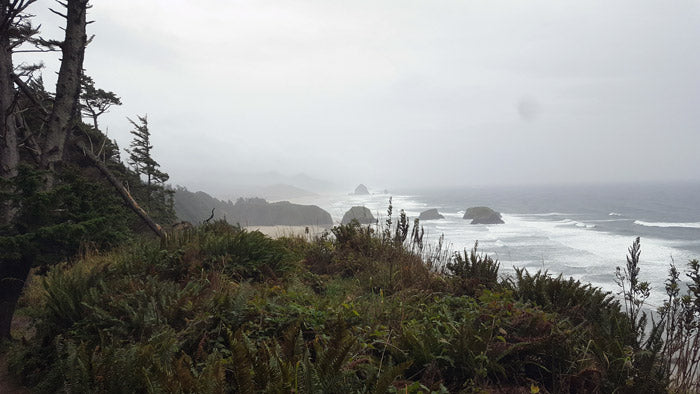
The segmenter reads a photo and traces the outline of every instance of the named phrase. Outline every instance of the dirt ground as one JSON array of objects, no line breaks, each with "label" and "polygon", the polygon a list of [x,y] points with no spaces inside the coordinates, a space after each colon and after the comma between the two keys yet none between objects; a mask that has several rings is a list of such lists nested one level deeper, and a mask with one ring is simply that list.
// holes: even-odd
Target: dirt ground
[{"label": "dirt ground", "polygon": [[[28,389],[20,385],[13,377],[9,375],[7,368],[8,364],[6,354],[0,353],[0,394],[27,394],[31,393]],[[16,316],[13,320],[12,327],[13,336],[18,336],[18,334],[26,337],[28,332],[30,336],[33,329],[31,327],[31,320],[25,316]]]},{"label": "dirt ground", "polygon": [[29,394],[30,391],[24,387],[20,385],[8,374],[7,369],[7,362],[5,354],[0,355],[0,393],[7,394]]}]

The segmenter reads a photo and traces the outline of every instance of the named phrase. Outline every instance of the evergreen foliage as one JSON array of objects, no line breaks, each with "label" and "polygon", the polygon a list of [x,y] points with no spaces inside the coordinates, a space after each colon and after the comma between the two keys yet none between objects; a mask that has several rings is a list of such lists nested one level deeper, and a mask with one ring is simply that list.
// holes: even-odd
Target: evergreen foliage
[{"label": "evergreen foliage", "polygon": [[150,141],[150,132],[148,128],[147,116],[138,116],[138,123],[128,119],[134,128],[130,133],[134,136],[129,149],[126,150],[129,154],[129,159],[128,163],[139,176],[145,177],[147,186],[157,185],[162,184],[169,179],[168,174],[160,171],[160,165],[152,158],[152,151],[153,147]]},{"label": "evergreen foliage", "polygon": [[137,116],[138,122],[128,119],[134,128],[131,132],[133,139],[128,150],[129,156],[128,163],[139,179],[145,182],[136,182],[134,192],[144,204],[146,211],[157,221],[168,223],[174,222],[176,218],[173,199],[174,191],[165,187],[165,183],[169,178],[168,174],[160,170],[160,166],[152,156],[153,145],[151,144],[147,116]]},{"label": "evergreen foliage", "polygon": [[81,86],[80,103],[82,115],[90,118],[93,122],[94,129],[99,130],[98,117],[107,112],[111,106],[117,106],[122,104],[121,99],[114,93],[110,91],[106,91],[100,88],[96,88],[93,79],[86,75],[82,76]]}]

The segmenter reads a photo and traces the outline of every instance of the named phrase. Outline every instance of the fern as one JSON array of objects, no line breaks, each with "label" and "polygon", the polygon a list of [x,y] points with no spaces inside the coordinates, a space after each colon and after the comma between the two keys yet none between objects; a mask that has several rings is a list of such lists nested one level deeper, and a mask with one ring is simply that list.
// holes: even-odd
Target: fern
[{"label": "fern", "polygon": [[446,270],[453,279],[454,289],[458,294],[473,294],[478,288],[486,288],[490,289],[495,288],[498,282],[498,271],[501,264],[494,260],[487,255],[478,253],[478,242],[476,242],[472,250],[468,252],[464,250],[463,254],[455,253],[450,261],[446,265]]},{"label": "fern", "polygon": [[316,356],[316,360],[313,368],[317,377],[323,392],[337,392],[342,389],[344,381],[344,373],[342,369],[344,365],[348,362],[350,355],[350,351],[356,346],[356,339],[350,335],[345,330],[337,329],[330,341],[322,346],[318,342],[314,344],[314,348]]},{"label": "fern", "polygon": [[246,344],[246,340],[243,334],[239,331],[234,334],[229,331],[228,333],[231,355],[228,364],[227,373],[231,374],[232,380],[231,385],[237,391],[243,393],[251,393],[255,392],[255,386],[253,378],[253,364],[248,346]]},{"label": "fern", "polygon": [[[385,369],[377,376],[376,381],[372,389],[372,394],[383,394],[389,392],[389,389],[396,378],[404,373],[405,370],[411,366],[412,361],[407,361],[400,364],[391,366]],[[371,386],[372,382],[369,382]]]}]

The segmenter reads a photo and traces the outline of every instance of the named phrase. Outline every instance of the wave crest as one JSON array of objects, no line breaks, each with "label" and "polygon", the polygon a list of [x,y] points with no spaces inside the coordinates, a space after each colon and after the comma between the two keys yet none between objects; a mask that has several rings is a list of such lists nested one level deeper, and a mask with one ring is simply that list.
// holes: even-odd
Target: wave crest
[{"label": "wave crest", "polygon": [[588,229],[597,227],[593,224],[588,224],[570,219],[564,219],[558,222],[562,224],[563,225],[574,225],[575,227],[584,228],[588,228]]},{"label": "wave crest", "polygon": [[541,216],[545,217],[554,216],[576,216],[581,214],[571,213],[551,212],[547,212],[549,213],[534,213],[522,214],[522,216]]},{"label": "wave crest", "polygon": [[635,220],[634,224],[647,227],[674,228],[672,227],[679,228],[695,228],[700,229],[700,222],[679,222],[675,223],[665,222],[650,222]]}]

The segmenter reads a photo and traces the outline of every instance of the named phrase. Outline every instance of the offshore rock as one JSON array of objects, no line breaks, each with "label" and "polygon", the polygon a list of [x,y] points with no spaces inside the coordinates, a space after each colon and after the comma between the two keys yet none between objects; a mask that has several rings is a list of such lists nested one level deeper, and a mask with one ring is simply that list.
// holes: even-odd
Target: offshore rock
[{"label": "offshore rock", "polygon": [[500,213],[493,210],[493,209],[486,207],[482,206],[480,207],[471,207],[467,209],[464,215],[463,219],[470,219],[472,220],[471,224],[504,224]]},{"label": "offshore rock", "polygon": [[354,206],[349,210],[345,213],[342,219],[341,224],[345,225],[349,223],[355,218],[360,224],[371,224],[376,223],[376,220],[369,209],[363,206]]},{"label": "offshore rock", "polygon": [[435,220],[444,219],[444,216],[439,213],[437,209],[430,209],[423,212],[421,212],[418,219],[422,221],[425,220]]},{"label": "offshore rock", "polygon": [[353,194],[356,195],[368,195],[370,194],[367,188],[364,184],[359,184],[356,188]]}]

